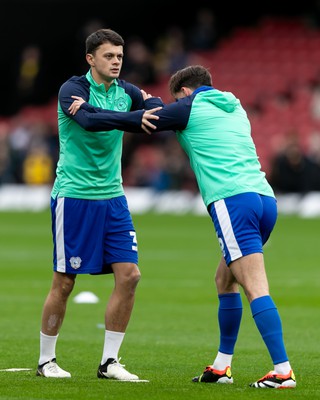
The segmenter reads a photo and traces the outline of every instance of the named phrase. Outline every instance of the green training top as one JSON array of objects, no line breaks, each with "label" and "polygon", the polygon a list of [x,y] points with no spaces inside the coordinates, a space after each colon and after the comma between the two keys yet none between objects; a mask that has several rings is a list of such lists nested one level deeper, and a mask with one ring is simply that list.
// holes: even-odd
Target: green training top
[{"label": "green training top", "polygon": [[240,102],[231,92],[224,92],[213,89],[201,91],[195,94],[192,103],[189,117],[186,127],[182,130],[176,131],[178,140],[190,159],[190,163],[196,177],[201,195],[206,206],[215,201],[246,192],[254,192],[274,197],[274,193],[263,172],[257,155],[255,146],[251,136],[251,127],[247,115]]},{"label": "green training top", "polygon": [[73,100],[70,95],[79,95],[92,105],[109,110],[122,111],[129,111],[132,107],[132,97],[135,97],[135,106],[142,108],[143,99],[138,88],[122,80],[115,80],[106,93],[104,84],[97,84],[93,79],[90,71],[84,76],[71,78],[60,88],[58,104],[58,119],[60,154],[56,172],[56,178],[52,191],[52,197],[67,197],[89,199],[106,199],[124,195],[122,183],[121,166],[123,131],[117,130],[101,131],[95,132],[84,129],[79,123],[81,112],[84,119],[86,114],[83,110],[79,110],[76,117],[69,115],[68,108]]}]

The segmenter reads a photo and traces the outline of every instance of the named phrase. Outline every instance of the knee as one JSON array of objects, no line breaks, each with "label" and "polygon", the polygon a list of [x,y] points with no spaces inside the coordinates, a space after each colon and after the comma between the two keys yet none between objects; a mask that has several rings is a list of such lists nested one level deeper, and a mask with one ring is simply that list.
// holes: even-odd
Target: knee
[{"label": "knee", "polygon": [[74,288],[75,280],[74,278],[71,278],[66,275],[62,278],[64,279],[60,279],[58,284],[55,285],[56,291],[58,291],[60,296],[67,299]]},{"label": "knee", "polygon": [[233,292],[237,292],[239,288],[238,284],[236,280],[229,276],[227,276],[218,272],[215,276],[215,283],[217,291],[220,294]]},{"label": "knee", "polygon": [[139,268],[135,265],[134,266],[131,270],[129,276],[129,283],[134,289],[138,284],[140,280],[141,276],[141,274]]},{"label": "knee", "polygon": [[125,266],[120,267],[116,270],[115,277],[116,287],[120,288],[124,288],[129,292],[134,292],[136,288],[141,277],[141,274],[139,269],[137,265],[135,264],[128,264]]},{"label": "knee", "polygon": [[226,282],[226,275],[221,272],[221,268],[218,268],[215,274],[214,280],[215,282],[216,287],[218,291],[218,292],[223,289],[225,288]]},{"label": "knee", "polygon": [[133,296],[134,296],[136,288],[140,280],[141,276],[141,274],[138,267],[135,264],[133,268],[132,267],[128,275],[126,275],[125,284],[125,285],[127,288],[127,292],[129,295],[129,293]]},{"label": "knee", "polygon": [[221,275],[222,274],[216,274],[215,277],[215,282],[216,288],[218,293],[224,293],[227,289],[227,284],[226,282]]}]

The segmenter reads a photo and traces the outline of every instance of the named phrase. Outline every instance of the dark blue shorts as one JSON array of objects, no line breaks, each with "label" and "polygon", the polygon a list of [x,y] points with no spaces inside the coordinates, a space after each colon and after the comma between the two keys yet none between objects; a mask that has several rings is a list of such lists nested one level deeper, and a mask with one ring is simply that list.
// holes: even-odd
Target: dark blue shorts
[{"label": "dark blue shorts", "polygon": [[126,262],[138,264],[138,254],[136,234],[125,195],[111,199],[103,200],[89,200],[69,198],[57,198],[51,200],[52,230],[54,246],[53,259],[54,271],[75,274],[97,274],[112,273],[111,264]]},{"label": "dark blue shorts", "polygon": [[244,193],[211,203],[208,209],[213,221],[221,250],[227,264],[228,265],[233,261],[243,256],[255,253],[263,253],[263,246],[267,241],[273,229],[277,219],[277,203],[275,198],[254,193]]}]

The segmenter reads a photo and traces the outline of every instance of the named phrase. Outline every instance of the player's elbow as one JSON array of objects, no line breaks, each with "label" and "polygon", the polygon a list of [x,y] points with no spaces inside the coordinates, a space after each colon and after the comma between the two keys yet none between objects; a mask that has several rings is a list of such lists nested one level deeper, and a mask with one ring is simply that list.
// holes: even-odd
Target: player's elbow
[{"label": "player's elbow", "polygon": [[97,130],[96,126],[88,121],[81,123],[83,129],[84,129],[91,132],[97,131]]}]

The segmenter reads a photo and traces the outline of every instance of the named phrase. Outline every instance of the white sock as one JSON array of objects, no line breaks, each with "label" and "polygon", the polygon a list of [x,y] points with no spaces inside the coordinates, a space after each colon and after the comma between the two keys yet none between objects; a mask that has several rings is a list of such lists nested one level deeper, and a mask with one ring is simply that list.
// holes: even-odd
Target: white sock
[{"label": "white sock", "polygon": [[233,355],[231,354],[229,354],[218,352],[213,364],[213,368],[220,371],[224,370],[227,366],[231,366],[232,359]]},{"label": "white sock", "polygon": [[289,361],[288,361],[274,365],[274,369],[277,374],[286,375],[289,373],[292,368],[291,367]]},{"label": "white sock", "polygon": [[59,334],[55,336],[52,336],[46,335],[41,332],[40,333],[40,355],[38,364],[41,365],[47,362],[56,357],[55,348],[56,350],[56,344]]},{"label": "white sock", "polygon": [[125,333],[123,332],[117,332],[105,330],[105,335],[103,353],[102,357],[101,364],[102,365],[106,362],[108,358],[113,358],[118,361],[118,353],[121,345],[124,338]]}]

